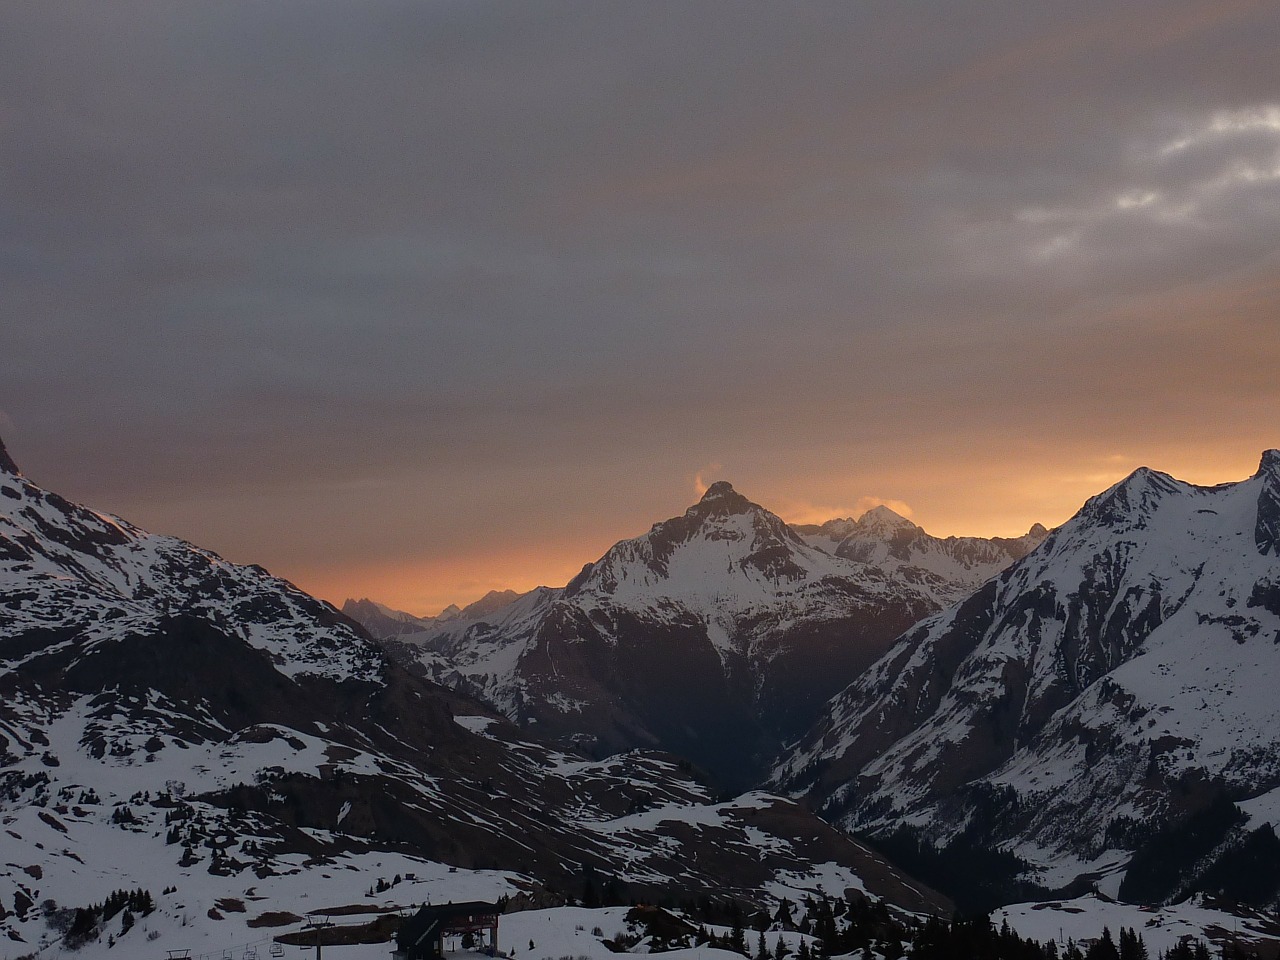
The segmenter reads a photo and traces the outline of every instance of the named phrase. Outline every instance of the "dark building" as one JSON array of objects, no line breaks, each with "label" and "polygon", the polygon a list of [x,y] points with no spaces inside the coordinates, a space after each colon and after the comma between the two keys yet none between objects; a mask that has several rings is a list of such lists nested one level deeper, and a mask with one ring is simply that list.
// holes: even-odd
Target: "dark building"
[{"label": "dark building", "polygon": [[[446,936],[461,936],[469,933],[479,938],[478,948],[492,956],[497,956],[499,907],[495,904],[483,902],[464,902],[424,906],[403,924],[396,936],[396,948],[392,954],[393,960],[439,960],[443,954],[443,941]],[[484,931],[489,933],[488,945],[484,945]]]}]

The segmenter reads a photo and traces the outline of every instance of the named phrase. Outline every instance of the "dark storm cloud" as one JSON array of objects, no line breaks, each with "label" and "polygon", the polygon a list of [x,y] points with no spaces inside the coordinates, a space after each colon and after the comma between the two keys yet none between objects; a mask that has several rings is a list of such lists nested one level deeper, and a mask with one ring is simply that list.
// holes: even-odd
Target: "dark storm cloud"
[{"label": "dark storm cloud", "polygon": [[[612,492],[583,494],[579,511],[602,511],[610,498],[643,500],[664,472],[672,478],[740,450],[772,450],[775,457],[900,456],[905,433],[917,449],[1002,429],[1082,441],[1116,402],[1149,432],[1172,403],[1185,431],[1240,416],[1239,394],[1275,400],[1260,372],[1276,361],[1274,267],[1280,219],[1279,13],[1269,3],[573,3],[391,2],[71,3],[9,4],[0,15],[0,302],[6,321],[1,406],[11,447],[38,477],[109,508],[148,510],[198,536],[200,504],[235,495],[253,517],[281,514],[290,500],[335,514],[325,547],[367,552],[389,543],[406,552],[434,531],[459,539],[518,484],[542,504],[576,478]],[[283,534],[247,517],[259,537],[226,542],[247,552],[276,545]],[[411,525],[377,512],[390,501],[422,515]],[[430,503],[475,490],[476,505]],[[336,492],[371,483],[354,507]],[[1205,332],[1206,310],[1231,334]]]}]

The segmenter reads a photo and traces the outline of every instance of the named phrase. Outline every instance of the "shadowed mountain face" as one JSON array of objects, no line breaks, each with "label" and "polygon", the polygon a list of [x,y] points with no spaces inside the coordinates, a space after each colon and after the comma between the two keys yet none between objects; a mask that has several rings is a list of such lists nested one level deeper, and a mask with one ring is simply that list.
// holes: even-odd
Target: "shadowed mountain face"
[{"label": "shadowed mountain face", "polygon": [[[1280,508],[1280,452],[1267,451],[1255,476],[1239,483],[1200,488],[1144,468],[1091,501],[1036,550],[964,601],[905,634],[882,659],[832,701],[823,718],[774,772],[776,786],[807,794],[845,827],[886,837],[904,829],[937,844],[955,841],[1013,851],[1044,869],[1025,876],[1052,887],[1134,858],[1124,890],[1144,899],[1164,899],[1195,889],[1221,859],[1280,816],[1280,558],[1276,537]],[[1185,824],[1235,801],[1241,809],[1216,819],[1213,836],[1197,864],[1161,860],[1186,843]]]},{"label": "shadowed mountain face", "polygon": [[[151,886],[154,878],[225,877],[228,896],[263,878],[327,868],[367,853],[516,872],[518,885],[578,891],[584,866],[639,896],[663,891],[725,890],[756,899],[782,875],[811,876],[815,863],[836,862],[846,884],[866,876],[874,892],[917,909],[946,906],[897,877],[877,858],[785,799],[758,794],[721,804],[672,757],[636,753],[596,763],[552,747],[476,702],[397,666],[353,621],[258,567],[234,565],[209,552],[68,502],[23,478],[6,456],[0,467],[0,809],[6,822],[4,879],[20,892],[19,903],[40,903],[42,878],[65,872],[66,887],[90,891]],[[44,920],[26,909],[0,914],[0,928],[15,938],[40,933]],[[128,868],[113,859],[125,832],[140,853]]]},{"label": "shadowed mountain face", "polygon": [[434,617],[420,617],[393,609],[368,598],[356,599],[349,598],[343,603],[342,612],[365,628],[372,636],[383,639],[431,629],[436,626],[454,620],[473,620],[493,614],[517,600],[521,595],[512,590],[492,591],[463,609],[451,604]]},{"label": "shadowed mountain face", "polygon": [[902,631],[1022,555],[1044,535],[1038,530],[1017,541],[939,540],[883,507],[861,519],[796,530],[720,481],[682,515],[655,525],[646,535],[618,543],[561,590],[538,589],[485,616],[456,619],[388,642],[397,656],[445,683],[481,696],[512,719],[602,756],[637,746],[658,747],[689,757],[729,789],[757,783],[782,745],[808,728],[828,699],[877,658]]}]

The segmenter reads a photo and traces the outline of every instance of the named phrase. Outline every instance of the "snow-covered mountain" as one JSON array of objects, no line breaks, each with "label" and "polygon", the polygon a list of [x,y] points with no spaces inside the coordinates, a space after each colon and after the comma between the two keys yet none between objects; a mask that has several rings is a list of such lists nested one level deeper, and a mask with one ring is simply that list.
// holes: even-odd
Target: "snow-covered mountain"
[{"label": "snow-covered mountain", "polygon": [[222,948],[216,930],[229,914],[252,910],[259,926],[302,924],[301,907],[322,907],[329,896],[388,901],[374,881],[402,875],[423,880],[441,900],[508,892],[554,897],[580,892],[582,870],[634,892],[717,889],[756,902],[809,885],[863,888],[914,908],[937,909],[940,901],[904,880],[879,859],[787,800],[759,793],[720,803],[673,758],[637,752],[597,762],[554,749],[471,700],[406,672],[338,611],[257,567],[232,564],[205,550],[69,502],[23,478],[0,444],[0,931],[23,954],[54,938],[117,890],[146,889],[158,912],[132,930],[117,918],[112,938],[132,938],[134,953],[154,934],[167,946],[191,948],[190,936]]},{"label": "snow-covered mountain", "polygon": [[857,518],[835,519],[820,525],[807,525],[794,527],[808,543],[843,559],[889,571],[902,578],[927,586],[941,602],[948,605],[966,596],[983,583],[1028,553],[1048,536],[1048,530],[1039,524],[1033,525],[1027,533],[1017,538],[935,537],[886,506],[879,505]]},{"label": "snow-covered mountain", "polygon": [[1249,872],[1274,897],[1280,878],[1274,866],[1265,877],[1246,865],[1280,852],[1272,827],[1280,811],[1280,451],[1267,451],[1255,476],[1240,482],[1202,488],[1144,468],[1092,500],[1034,551],[969,597],[906,633],[877,663],[831,702],[824,717],[775,771],[774,785],[812,797],[844,827],[878,836],[1009,852],[1028,862],[1023,877],[1055,889],[1090,875],[1131,899],[1165,900],[1195,889],[1218,889],[1223,875]]},{"label": "snow-covered mountain", "polygon": [[1041,530],[1019,541],[938,541],[883,507],[860,519],[799,531],[719,481],[682,515],[655,525],[646,535],[620,542],[561,589],[540,588],[483,617],[463,618],[395,639],[392,650],[436,679],[484,698],[508,716],[603,755],[636,746],[656,746],[688,757],[729,786],[746,786],[760,777],[780,745],[807,729],[826,700],[878,657],[898,634],[1039,541]]}]

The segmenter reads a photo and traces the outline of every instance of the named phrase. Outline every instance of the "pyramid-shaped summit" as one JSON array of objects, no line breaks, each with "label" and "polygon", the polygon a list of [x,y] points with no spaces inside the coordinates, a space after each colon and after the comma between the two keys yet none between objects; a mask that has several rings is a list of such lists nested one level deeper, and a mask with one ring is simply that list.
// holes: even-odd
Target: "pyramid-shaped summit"
[{"label": "pyramid-shaped summit", "polygon": [[898,513],[886,505],[880,504],[867,511],[856,521],[856,525],[859,530],[865,533],[891,534],[901,530],[914,530],[919,529],[915,523]]},{"label": "pyramid-shaped summit", "polygon": [[710,501],[733,496],[740,496],[729,481],[720,480],[714,482],[708,486],[701,497],[701,501]]}]

